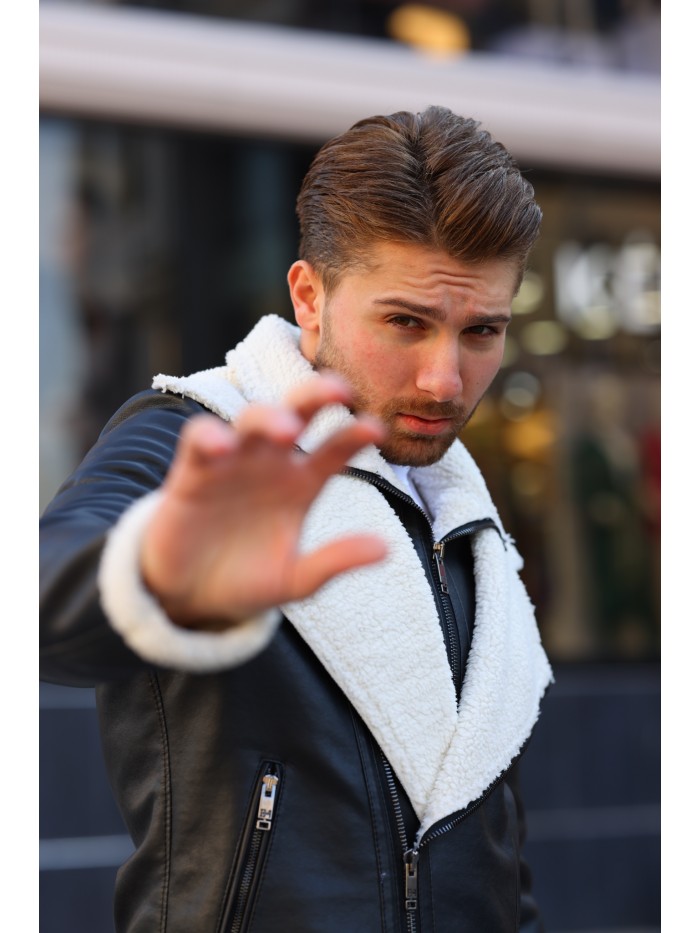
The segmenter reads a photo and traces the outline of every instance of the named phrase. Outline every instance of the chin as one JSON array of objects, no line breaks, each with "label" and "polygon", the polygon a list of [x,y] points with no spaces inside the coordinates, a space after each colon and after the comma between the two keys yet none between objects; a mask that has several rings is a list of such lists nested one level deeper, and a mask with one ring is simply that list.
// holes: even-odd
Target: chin
[{"label": "chin", "polygon": [[430,438],[418,436],[392,439],[386,444],[380,448],[380,453],[388,462],[403,466],[414,467],[422,467],[432,465],[441,459],[455,440],[455,435],[448,438]]}]

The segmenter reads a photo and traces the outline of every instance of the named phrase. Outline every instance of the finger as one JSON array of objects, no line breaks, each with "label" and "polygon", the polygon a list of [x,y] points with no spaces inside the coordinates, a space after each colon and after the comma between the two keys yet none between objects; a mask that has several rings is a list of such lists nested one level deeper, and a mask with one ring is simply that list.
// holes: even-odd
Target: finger
[{"label": "finger", "polygon": [[230,426],[214,415],[202,414],[193,417],[186,422],[180,434],[177,453],[179,458],[183,461],[199,464],[227,455],[236,448],[238,441]]},{"label": "finger", "polygon": [[242,444],[255,440],[263,439],[286,446],[293,444],[304,427],[304,421],[293,411],[284,407],[257,404],[246,407],[236,423],[236,431]]},{"label": "finger", "polygon": [[309,466],[325,476],[329,476],[341,470],[351,458],[363,448],[370,444],[380,445],[386,435],[386,430],[383,424],[371,416],[360,416],[349,425],[336,432],[322,444],[308,455]]},{"label": "finger", "polygon": [[292,600],[306,597],[337,575],[352,569],[378,562],[385,558],[388,550],[384,541],[378,535],[352,535],[335,541],[299,558],[293,584]]},{"label": "finger", "polygon": [[307,422],[324,406],[339,403],[347,406],[352,403],[352,391],[348,383],[336,373],[326,372],[316,376],[293,389],[285,398],[285,404]]}]

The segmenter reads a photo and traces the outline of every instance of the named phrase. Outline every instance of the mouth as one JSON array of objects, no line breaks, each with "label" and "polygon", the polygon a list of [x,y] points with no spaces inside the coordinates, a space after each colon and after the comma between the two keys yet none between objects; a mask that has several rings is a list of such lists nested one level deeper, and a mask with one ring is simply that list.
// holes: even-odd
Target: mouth
[{"label": "mouth", "polygon": [[414,434],[422,434],[428,436],[436,436],[446,432],[454,428],[454,419],[450,418],[439,418],[425,417],[403,412],[399,412],[396,416],[403,428]]}]

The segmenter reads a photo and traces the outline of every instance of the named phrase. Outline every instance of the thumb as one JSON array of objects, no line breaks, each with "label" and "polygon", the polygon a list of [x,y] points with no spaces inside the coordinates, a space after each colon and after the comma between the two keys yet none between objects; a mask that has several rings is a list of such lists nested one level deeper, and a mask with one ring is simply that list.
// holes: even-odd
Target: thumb
[{"label": "thumb", "polygon": [[379,536],[366,534],[349,536],[329,543],[308,554],[299,557],[292,584],[293,595],[291,599],[300,599],[312,594],[332,578],[351,569],[381,561],[387,554],[387,546]]}]

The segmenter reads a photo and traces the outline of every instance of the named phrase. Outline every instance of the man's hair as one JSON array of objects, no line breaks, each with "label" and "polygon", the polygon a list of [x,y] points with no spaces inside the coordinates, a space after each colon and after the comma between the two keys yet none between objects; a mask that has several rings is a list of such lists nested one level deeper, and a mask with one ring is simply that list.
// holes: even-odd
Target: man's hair
[{"label": "man's hair", "polygon": [[401,112],[364,118],[342,134],[326,142],[315,157],[305,177],[296,203],[301,233],[299,256],[314,267],[327,291],[331,291],[344,271],[365,266],[371,249],[378,242],[414,243],[438,249],[465,263],[499,258],[516,260],[522,276],[530,249],[538,236],[542,213],[534,198],[533,187],[522,176],[511,154],[474,120],[464,118],[443,107],[432,106],[420,113]]}]

